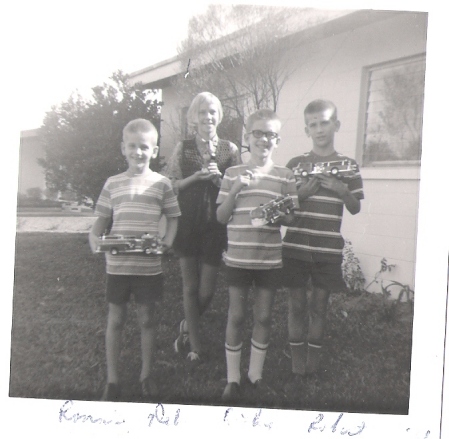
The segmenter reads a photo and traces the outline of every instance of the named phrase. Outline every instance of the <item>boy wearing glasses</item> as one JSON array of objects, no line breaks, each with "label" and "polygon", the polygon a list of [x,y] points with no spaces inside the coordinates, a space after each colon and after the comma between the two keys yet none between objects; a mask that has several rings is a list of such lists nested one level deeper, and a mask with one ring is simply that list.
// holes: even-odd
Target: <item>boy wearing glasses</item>
[{"label": "boy wearing glasses", "polygon": [[225,258],[226,276],[229,286],[229,305],[225,347],[227,367],[227,383],[221,399],[226,402],[233,402],[239,399],[241,377],[240,368],[242,344],[242,332],[245,319],[247,296],[250,288],[254,283],[255,289],[254,320],[248,376],[249,383],[259,396],[267,395],[269,391],[262,379],[263,368],[268,346],[272,305],[275,293],[280,281],[280,273],[282,265],[282,244],[280,224],[287,224],[293,220],[293,213],[283,214],[275,224],[265,225],[255,225],[251,223],[250,211],[280,196],[292,195],[294,205],[298,208],[294,175],[291,170],[275,165],[272,160],[272,155],[280,140],[279,134],[281,123],[276,113],[270,110],[258,110],[247,119],[245,139],[250,146],[250,160],[245,164],[232,167],[226,170],[217,200],[217,218],[220,223],[227,224],[228,240],[228,248]]},{"label": "boy wearing glasses", "polygon": [[[302,376],[318,372],[324,337],[328,299],[332,291],[341,291],[345,289],[341,266],[344,241],[340,231],[344,208],[354,215],[360,211],[361,201],[364,197],[362,179],[355,161],[334,151],[334,136],[341,126],[337,116],[337,108],[332,102],[324,100],[315,100],[308,104],[304,111],[306,135],[312,139],[313,147],[311,151],[290,160],[286,167],[292,169],[303,163],[309,163],[348,160],[355,166],[354,174],[343,179],[327,174],[318,174],[298,179],[297,190],[300,209],[295,212],[295,221],[287,230],[283,244],[283,281],[289,292],[289,312],[288,319],[289,341],[292,362],[293,382],[297,382]],[[312,287],[309,301],[307,296],[309,279]],[[299,386],[291,385],[289,390],[296,392]]]}]

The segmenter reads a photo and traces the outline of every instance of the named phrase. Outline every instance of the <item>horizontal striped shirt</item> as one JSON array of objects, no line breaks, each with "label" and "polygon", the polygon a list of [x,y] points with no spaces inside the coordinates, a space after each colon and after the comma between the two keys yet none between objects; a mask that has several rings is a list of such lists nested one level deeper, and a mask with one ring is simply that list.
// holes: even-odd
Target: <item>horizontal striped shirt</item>
[{"label": "horizontal striped shirt", "polygon": [[[170,181],[165,177],[155,172],[150,172],[144,175],[131,176],[126,172],[108,178],[99,196],[95,212],[100,217],[110,218],[113,223],[109,234],[130,235],[140,238],[145,233],[154,234],[158,232],[158,225],[162,215],[169,217],[176,217],[181,215],[176,197],[173,192]],[[126,253],[115,255],[106,254],[106,270],[108,274],[131,275],[154,275],[162,273],[161,256],[148,255],[137,253]]]},{"label": "horizontal striped shirt", "polygon": [[[334,192],[320,187],[316,193],[305,200],[301,201],[299,210],[295,212],[295,223],[288,227],[283,242],[283,256],[310,262],[342,263],[342,250],[344,246],[344,240],[340,232],[344,208],[344,202]],[[323,157],[311,152],[291,159],[287,166],[290,170],[302,163],[312,163],[339,160],[349,160],[356,165],[354,160],[336,152],[331,155]],[[353,195],[360,200],[364,198],[362,179],[358,167],[354,176],[346,177],[344,181]],[[300,177],[296,184],[298,189],[304,180]]]},{"label": "horizontal striped shirt", "polygon": [[279,196],[291,195],[297,208],[298,207],[295,184],[295,180],[292,172],[288,169],[274,164],[267,169],[249,167],[245,164],[232,167],[226,170],[217,200],[218,205],[224,201],[237,177],[250,169],[254,175],[248,187],[243,187],[236,198],[232,216],[227,225],[228,239],[228,247],[225,257],[225,264],[231,267],[250,269],[270,269],[282,267],[282,241],[280,231],[280,225],[276,224],[272,225],[254,226],[251,222],[250,212],[255,208],[272,200]]}]

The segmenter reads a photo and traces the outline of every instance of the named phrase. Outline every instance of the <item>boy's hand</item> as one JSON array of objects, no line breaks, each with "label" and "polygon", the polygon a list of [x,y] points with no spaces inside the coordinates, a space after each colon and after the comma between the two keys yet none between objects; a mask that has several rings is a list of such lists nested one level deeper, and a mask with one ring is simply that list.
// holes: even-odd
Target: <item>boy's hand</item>
[{"label": "boy's hand", "polygon": [[298,199],[301,201],[306,199],[313,195],[317,192],[321,185],[320,181],[317,177],[319,176],[313,176],[306,181],[306,182],[301,184],[297,192],[298,196]]},{"label": "boy's hand", "polygon": [[166,242],[163,238],[161,241],[162,251],[164,254],[169,251],[172,247],[173,243]]},{"label": "boy's hand", "polygon": [[99,237],[98,237],[94,235],[89,235],[89,245],[91,250],[93,254],[95,254],[97,253],[96,250],[98,246]]},{"label": "boy's hand", "polygon": [[243,174],[238,175],[232,186],[231,191],[234,193],[238,193],[244,187],[249,186],[251,180],[253,176],[253,175],[251,171],[247,171]]},{"label": "boy's hand", "polygon": [[347,185],[338,179],[333,176],[322,174],[317,174],[316,176],[321,186],[322,187],[331,191],[334,192],[341,197],[348,192]]}]

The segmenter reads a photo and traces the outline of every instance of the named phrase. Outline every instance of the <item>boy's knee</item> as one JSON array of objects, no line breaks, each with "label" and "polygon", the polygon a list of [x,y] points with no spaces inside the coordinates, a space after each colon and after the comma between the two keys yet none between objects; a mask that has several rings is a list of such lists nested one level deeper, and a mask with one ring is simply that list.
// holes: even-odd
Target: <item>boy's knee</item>
[{"label": "boy's knee", "polygon": [[254,320],[260,325],[264,327],[269,327],[271,323],[271,313],[268,309],[267,311],[257,312],[256,312],[254,316]]},{"label": "boy's knee", "polygon": [[122,330],[124,327],[125,321],[125,317],[123,316],[113,315],[109,315],[108,318],[108,327],[113,330]]},{"label": "boy's knee", "polygon": [[310,313],[317,316],[324,318],[326,316],[327,310],[328,301],[326,300],[316,300],[311,303],[310,308]]},{"label": "boy's knee", "polygon": [[239,327],[243,325],[245,316],[243,312],[239,311],[232,311],[230,310],[228,314],[228,323],[230,324],[234,327]]}]

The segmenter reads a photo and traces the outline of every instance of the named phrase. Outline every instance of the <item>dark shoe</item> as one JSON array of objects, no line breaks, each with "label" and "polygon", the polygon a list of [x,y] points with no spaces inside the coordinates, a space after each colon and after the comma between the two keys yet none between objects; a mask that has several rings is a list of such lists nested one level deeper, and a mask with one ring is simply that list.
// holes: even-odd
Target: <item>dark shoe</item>
[{"label": "dark shoe", "polygon": [[199,353],[194,351],[192,351],[187,354],[186,360],[186,364],[187,370],[191,371],[195,369],[201,364],[202,360]]},{"label": "dark shoe", "polygon": [[185,319],[184,319],[180,322],[179,331],[179,335],[175,341],[174,344],[174,349],[176,353],[186,352],[187,348],[187,344],[189,343],[189,338],[188,333],[183,330]]},{"label": "dark shoe", "polygon": [[236,382],[231,382],[226,385],[221,398],[223,402],[234,402],[240,399],[240,385]]},{"label": "dark shoe", "polygon": [[101,401],[118,401],[121,395],[121,389],[118,383],[107,383],[102,396]]},{"label": "dark shoe", "polygon": [[267,385],[263,379],[259,379],[253,383],[248,379],[250,385],[252,397],[250,398],[256,403],[262,403],[267,404],[272,403],[277,393]]},{"label": "dark shoe", "polygon": [[289,359],[291,359],[291,352],[289,344],[288,346],[287,344],[285,348],[284,348],[282,352],[285,357]]},{"label": "dark shoe", "polygon": [[290,377],[284,385],[283,390],[288,399],[295,401],[298,401],[301,395],[301,392],[303,388],[303,383],[306,375],[297,374],[292,372]]},{"label": "dark shoe", "polygon": [[153,399],[158,397],[160,393],[159,390],[157,382],[156,382],[152,376],[148,376],[142,380],[141,383],[141,393],[143,398],[146,399]]}]

